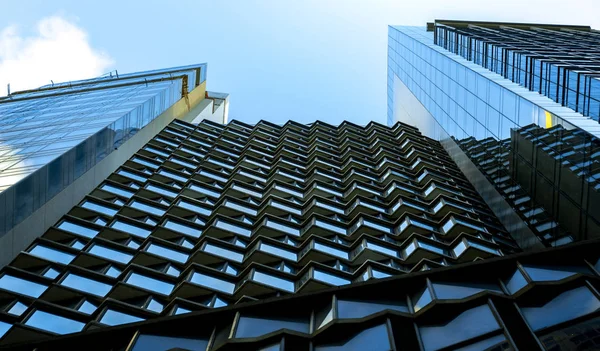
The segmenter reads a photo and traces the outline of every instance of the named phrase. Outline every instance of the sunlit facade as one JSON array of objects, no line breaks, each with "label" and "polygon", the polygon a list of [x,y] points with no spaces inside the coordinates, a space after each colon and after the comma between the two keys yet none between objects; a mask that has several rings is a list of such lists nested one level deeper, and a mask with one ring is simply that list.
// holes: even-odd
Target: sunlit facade
[{"label": "sunlit facade", "polygon": [[[593,70],[594,47],[583,48],[587,40],[573,40],[573,49],[567,53],[565,36],[595,40],[596,34],[588,27],[452,21],[437,21],[425,27],[390,26],[388,40],[388,123],[402,121],[418,127],[424,134],[440,141],[480,193],[504,225],[523,247],[557,246],[574,241],[598,237],[600,229],[596,200],[600,175],[600,125],[597,120],[597,79]],[[526,155],[512,147],[511,137],[515,132],[529,135],[536,148],[545,149],[560,167],[553,168],[555,175],[530,154]],[[549,136],[542,138],[530,132],[532,126],[549,129]],[[561,168],[576,170],[577,177],[560,177]],[[591,70],[575,72],[575,61]],[[580,86],[568,79],[577,76],[585,83]],[[579,218],[583,226],[570,225],[571,218]],[[571,192],[577,182],[591,183]],[[540,46],[545,41],[547,50]]]},{"label": "sunlit facade", "polygon": [[[0,265],[4,265],[35,238],[40,235],[99,181],[110,172],[110,168],[123,162],[117,160],[136,150],[128,151],[134,144],[138,144],[160,125],[173,118],[190,120],[206,118],[222,122],[226,120],[227,97],[212,98],[210,92],[206,92],[206,64],[195,65],[127,74],[111,73],[98,78],[54,84],[31,90],[14,92],[0,99]],[[143,130],[145,137],[133,138]],[[103,177],[96,169],[106,170]]]}]

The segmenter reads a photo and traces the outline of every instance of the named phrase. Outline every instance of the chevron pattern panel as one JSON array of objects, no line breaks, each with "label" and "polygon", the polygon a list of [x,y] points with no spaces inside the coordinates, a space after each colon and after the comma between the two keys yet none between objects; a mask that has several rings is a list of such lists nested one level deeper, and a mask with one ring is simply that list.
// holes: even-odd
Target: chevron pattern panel
[{"label": "chevron pattern panel", "polygon": [[319,122],[307,125],[289,122],[281,126],[262,121],[254,126],[234,121],[225,126],[205,121],[196,126],[175,120],[109,177],[0,273],[0,345],[38,337],[76,332],[210,309],[297,293],[308,293],[329,287],[340,286],[502,256],[521,251],[438,142],[421,135],[415,128],[399,123],[389,128],[373,122],[364,127],[345,122],[338,127]]},{"label": "chevron pattern panel", "polygon": [[600,262],[599,257],[600,243],[596,240],[532,253],[518,254],[389,278],[321,290],[312,293],[288,295],[281,297],[118,326],[108,329],[104,328],[12,346],[15,351],[71,349],[130,351],[202,350],[267,350],[271,351],[298,350],[365,350],[376,351],[399,350],[484,350],[491,351],[514,350],[595,350],[599,347],[600,309]]}]

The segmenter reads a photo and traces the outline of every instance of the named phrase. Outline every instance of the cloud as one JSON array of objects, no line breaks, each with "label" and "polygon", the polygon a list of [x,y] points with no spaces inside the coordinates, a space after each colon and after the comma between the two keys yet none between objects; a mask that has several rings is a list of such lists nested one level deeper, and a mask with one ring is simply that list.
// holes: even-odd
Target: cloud
[{"label": "cloud", "polygon": [[52,80],[58,82],[95,77],[107,72],[114,63],[113,59],[103,52],[91,47],[87,33],[83,29],[68,21],[58,16],[44,18],[37,23],[31,36],[22,36],[17,26],[9,26],[0,30],[0,96],[6,95],[9,82],[13,91],[35,88],[47,84]]}]

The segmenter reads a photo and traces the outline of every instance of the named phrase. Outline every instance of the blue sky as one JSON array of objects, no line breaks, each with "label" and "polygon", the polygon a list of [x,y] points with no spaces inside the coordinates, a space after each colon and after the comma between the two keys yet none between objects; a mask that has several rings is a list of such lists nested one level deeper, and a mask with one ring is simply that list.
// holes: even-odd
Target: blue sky
[{"label": "blue sky", "polygon": [[336,124],[346,119],[361,125],[373,120],[385,123],[386,95],[387,24],[422,25],[437,18],[582,24],[600,29],[600,3],[596,0],[572,0],[567,4],[564,0],[492,1],[454,0],[404,1],[307,0],[237,1],[114,1],[27,0],[1,3],[0,20],[0,95],[4,95],[6,82],[18,88],[31,88],[48,82],[90,77],[116,69],[122,73],[203,62],[208,62],[208,90],[231,93],[230,117],[250,123],[263,119],[278,123],[291,119],[306,123],[319,119]]}]

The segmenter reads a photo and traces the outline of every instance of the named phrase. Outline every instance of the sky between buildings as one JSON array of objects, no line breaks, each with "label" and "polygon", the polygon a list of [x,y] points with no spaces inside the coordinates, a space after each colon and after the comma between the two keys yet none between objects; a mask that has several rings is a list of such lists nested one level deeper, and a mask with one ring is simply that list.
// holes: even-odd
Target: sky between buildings
[{"label": "sky between buildings", "polygon": [[600,0],[505,0],[501,1],[447,0],[402,0],[388,1],[366,0],[275,0],[167,1],[149,0],[139,1],[23,0],[0,2],[0,96],[6,94],[6,85],[10,82],[12,91],[41,86],[47,83],[94,77],[115,69],[122,73],[197,63],[208,62],[208,90],[230,93],[230,117],[253,124],[262,119],[281,124],[290,119],[305,123],[322,120],[336,125],[345,120],[364,125],[372,120],[386,122],[387,26],[395,24],[424,26],[426,22],[436,19],[451,19],[578,24],[600,29]]}]

